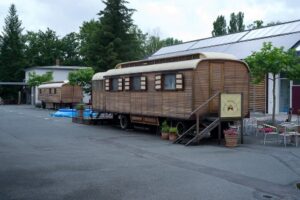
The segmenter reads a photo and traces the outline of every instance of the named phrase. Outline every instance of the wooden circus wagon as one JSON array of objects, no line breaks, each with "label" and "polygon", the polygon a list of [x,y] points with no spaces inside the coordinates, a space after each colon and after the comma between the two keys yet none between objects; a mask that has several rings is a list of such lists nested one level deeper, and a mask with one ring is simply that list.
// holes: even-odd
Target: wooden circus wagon
[{"label": "wooden circus wagon", "polygon": [[249,98],[249,70],[247,64],[231,55],[219,53],[214,53],[210,52],[178,57],[130,62],[117,65],[115,69],[108,70],[107,72],[98,73],[94,75],[92,83],[92,105],[94,110],[101,112],[107,112],[115,114],[119,118],[122,129],[126,129],[132,124],[145,124],[159,126],[163,120],[167,120],[172,126],[176,126],[181,134],[192,135],[190,143],[200,140],[203,136],[218,126],[219,122],[219,103],[220,93],[224,92],[229,93],[242,93],[243,97],[243,116],[248,116]]},{"label": "wooden circus wagon", "polygon": [[82,90],[80,86],[74,86],[70,85],[67,81],[63,82],[51,82],[43,84],[38,87],[38,100],[41,101],[43,109],[44,108],[52,108],[56,109],[63,106],[67,106],[71,107],[76,104],[82,102],[83,95]]}]

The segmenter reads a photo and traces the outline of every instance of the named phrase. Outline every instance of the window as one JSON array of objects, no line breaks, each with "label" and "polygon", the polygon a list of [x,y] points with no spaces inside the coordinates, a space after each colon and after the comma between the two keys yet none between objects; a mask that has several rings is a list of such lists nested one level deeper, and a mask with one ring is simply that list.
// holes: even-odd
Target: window
[{"label": "window", "polygon": [[142,90],[141,89],[141,77],[137,76],[135,77],[131,77],[131,90],[136,91]]},{"label": "window", "polygon": [[165,76],[164,74],[163,86],[164,90],[175,90],[176,88],[176,75],[174,74],[166,74]]},{"label": "window", "polygon": [[52,90],[53,89],[49,88],[49,94],[52,94]]},{"label": "window", "polygon": [[114,79],[110,79],[112,80],[111,83],[111,90],[114,91],[118,91],[118,78],[112,78]]},{"label": "window", "polygon": [[42,89],[39,89],[39,94],[42,94]]},{"label": "window", "polygon": [[294,80],[293,83],[293,85],[300,85],[300,80]]},{"label": "window", "polygon": [[54,89],[54,93],[55,95],[57,91],[55,87]]}]

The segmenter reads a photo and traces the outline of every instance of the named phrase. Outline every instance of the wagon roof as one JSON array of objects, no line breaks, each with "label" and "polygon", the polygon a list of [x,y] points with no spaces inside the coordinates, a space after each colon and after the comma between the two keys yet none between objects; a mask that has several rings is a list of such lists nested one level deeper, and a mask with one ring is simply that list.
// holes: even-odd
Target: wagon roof
[{"label": "wagon roof", "polygon": [[59,88],[63,86],[64,84],[68,84],[68,81],[64,81],[62,82],[50,82],[43,84],[42,84],[39,86],[38,87],[39,89],[44,88]]},{"label": "wagon roof", "polygon": [[97,73],[94,75],[92,80],[102,80],[105,78],[103,77],[121,75],[133,74],[155,72],[166,71],[195,69],[197,67],[198,63],[204,60],[232,60],[240,62],[242,62],[235,57],[235,56],[228,54],[211,52],[207,52],[205,53],[201,53],[201,58],[199,59],[185,60],[183,61],[171,62],[155,64],[143,65],[131,67],[123,68],[119,68],[108,70],[107,72],[103,72]]}]

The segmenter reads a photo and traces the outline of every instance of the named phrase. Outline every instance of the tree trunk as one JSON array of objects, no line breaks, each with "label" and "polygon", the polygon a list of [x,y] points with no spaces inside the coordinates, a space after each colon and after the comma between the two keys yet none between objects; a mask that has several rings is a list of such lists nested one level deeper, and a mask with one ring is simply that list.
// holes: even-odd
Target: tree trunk
[{"label": "tree trunk", "polygon": [[275,124],[275,115],[276,101],[276,93],[275,95],[276,89],[275,91],[276,87],[275,89],[276,85],[276,76],[275,78],[276,74],[273,74],[273,102],[272,117],[272,122],[274,126]]}]

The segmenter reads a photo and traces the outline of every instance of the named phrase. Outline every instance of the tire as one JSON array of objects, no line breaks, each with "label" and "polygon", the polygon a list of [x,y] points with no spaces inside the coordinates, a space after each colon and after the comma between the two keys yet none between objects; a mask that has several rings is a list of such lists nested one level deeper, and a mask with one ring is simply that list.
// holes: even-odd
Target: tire
[{"label": "tire", "polygon": [[187,130],[186,127],[186,123],[181,121],[178,121],[176,125],[178,132],[179,137],[181,135]]},{"label": "tire", "polygon": [[120,125],[121,129],[125,130],[131,128],[131,123],[129,117],[125,115],[120,115],[119,117]]},{"label": "tire", "polygon": [[44,110],[46,107],[46,103],[42,101],[41,106]]}]

